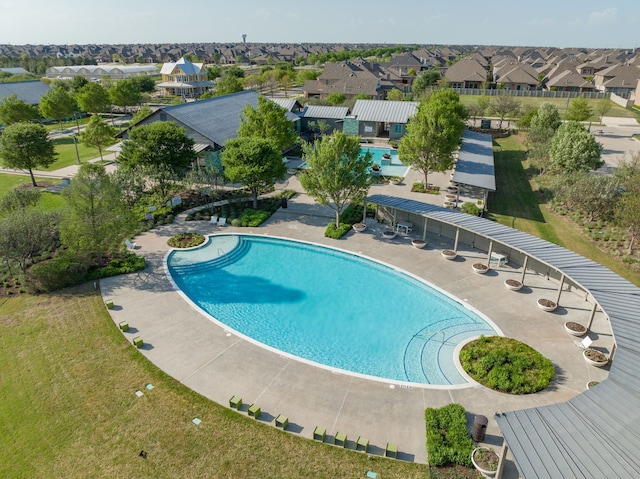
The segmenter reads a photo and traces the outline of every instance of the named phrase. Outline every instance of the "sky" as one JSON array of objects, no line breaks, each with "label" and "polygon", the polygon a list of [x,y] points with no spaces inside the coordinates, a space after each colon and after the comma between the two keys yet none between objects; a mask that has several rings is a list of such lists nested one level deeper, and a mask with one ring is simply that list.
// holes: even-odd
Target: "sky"
[{"label": "sky", "polygon": [[91,1],[85,0],[0,0],[0,44],[100,44],[205,42],[210,43],[242,42],[242,34],[247,34],[247,43],[350,43],[490,45],[551,47],[618,48],[640,48],[640,0],[593,1],[540,0],[516,7],[514,2],[477,1],[389,0],[324,0],[320,1],[246,0],[239,2],[224,0],[122,0]]}]

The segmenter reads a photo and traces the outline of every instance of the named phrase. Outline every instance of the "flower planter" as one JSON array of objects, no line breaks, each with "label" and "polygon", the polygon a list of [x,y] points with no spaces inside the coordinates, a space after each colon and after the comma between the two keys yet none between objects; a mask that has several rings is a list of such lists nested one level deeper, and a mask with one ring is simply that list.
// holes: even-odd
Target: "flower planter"
[{"label": "flower planter", "polygon": [[425,247],[427,243],[425,241],[417,239],[413,239],[415,240],[412,240],[412,246],[416,248],[421,249]]},{"label": "flower planter", "polygon": [[385,153],[381,156],[385,159],[390,159],[391,157],[389,153]]},{"label": "flower planter", "polygon": [[391,239],[395,238],[396,234],[398,234],[394,231],[388,230],[384,231],[383,230],[382,237],[385,239]]},{"label": "flower planter", "polygon": [[443,206],[447,208],[454,209],[456,208],[456,202],[449,201],[445,200],[443,203]]},{"label": "flower planter", "polygon": [[441,254],[445,259],[449,260],[453,260],[457,257],[457,253],[453,250],[443,250],[441,253]]},{"label": "flower planter", "polygon": [[366,229],[366,225],[362,223],[355,223],[357,224],[353,224],[352,227],[356,232],[362,232]]},{"label": "flower planter", "polygon": [[504,283],[506,288],[512,291],[519,291],[523,286],[523,285],[520,281],[512,279],[508,279],[504,281]]},{"label": "flower planter", "polygon": [[588,381],[586,385],[586,389],[590,389],[596,385],[599,384],[599,381]]},{"label": "flower planter", "polygon": [[553,311],[557,308],[557,304],[553,301],[548,299],[543,298],[539,298],[537,302],[538,307],[544,311],[549,312]]},{"label": "flower planter", "polygon": [[456,201],[457,197],[455,194],[451,194],[449,193],[444,195],[447,201],[454,202]]},{"label": "flower planter", "polygon": [[489,269],[488,266],[482,263],[476,263],[472,265],[472,267],[473,271],[478,274],[483,274],[487,273]]},{"label": "flower planter", "polygon": [[484,447],[479,447],[474,449],[471,455],[472,462],[475,468],[482,474],[487,477],[493,477],[496,475],[500,457],[491,449]]},{"label": "flower planter", "polygon": [[400,185],[402,182],[402,178],[398,178],[390,180],[390,183],[393,185]]},{"label": "flower planter", "polygon": [[571,335],[581,337],[579,336],[583,336],[587,333],[587,329],[584,325],[574,322],[570,321],[564,323],[564,327],[566,332]]},{"label": "flower planter", "polygon": [[605,367],[608,363],[608,358],[602,353],[592,348],[584,349],[583,356],[586,363],[593,366],[598,367]]}]

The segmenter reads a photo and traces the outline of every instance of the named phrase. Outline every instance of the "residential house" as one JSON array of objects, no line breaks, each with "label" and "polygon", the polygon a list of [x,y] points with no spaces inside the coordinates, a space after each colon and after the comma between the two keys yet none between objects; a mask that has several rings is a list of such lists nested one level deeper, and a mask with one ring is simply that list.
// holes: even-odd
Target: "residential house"
[{"label": "residential house", "polygon": [[595,86],[592,81],[587,80],[576,71],[569,70],[565,70],[557,75],[555,75],[545,83],[545,89],[553,91],[580,92],[591,92],[595,90]]},{"label": "residential house", "polygon": [[393,101],[377,100],[357,100],[350,115],[344,119],[343,130],[346,134],[356,136],[365,137],[383,137],[391,139],[398,139],[405,135],[406,131],[406,127],[410,119],[417,112],[418,102]]},{"label": "residential house", "polygon": [[493,81],[505,89],[510,90],[533,90],[537,88],[539,84],[538,74],[535,69],[526,64],[510,62],[502,62],[501,65],[494,67],[493,76]]},{"label": "residential house", "polygon": [[[348,107],[338,106],[307,105],[302,112],[302,118],[301,131],[304,136],[309,137],[316,136],[321,133],[331,133],[337,130],[342,132],[344,119],[348,114]],[[321,121],[326,122],[331,129],[327,132],[321,132],[317,125]]]},{"label": "residential house", "polygon": [[488,74],[487,70],[488,62],[484,65],[476,59],[472,57],[467,57],[457,62],[448,68],[444,76],[449,82],[452,88],[469,89],[478,89],[483,88],[483,84],[488,81]]},{"label": "residential house", "polygon": [[168,96],[175,96],[183,98],[196,98],[213,88],[214,82],[207,79],[207,70],[203,67],[203,63],[193,63],[183,57],[174,63],[170,62],[164,64],[161,70],[162,80],[156,87],[160,89]]},{"label": "residential house", "polygon": [[613,93],[628,98],[630,94],[634,92],[640,76],[640,68],[633,65],[615,65],[595,73],[594,82],[596,90]]},{"label": "residential house", "polygon": [[578,66],[577,70],[579,74],[586,78],[593,78],[598,72],[617,64],[613,59],[609,59],[609,55],[605,55],[596,59],[588,61]]},{"label": "residential house", "polygon": [[391,84],[385,89],[382,84],[382,77],[386,77],[386,73],[378,66],[362,60],[357,61],[347,61],[340,63],[326,63],[323,72],[316,80],[310,80],[305,83],[303,90],[305,98],[317,98],[326,99],[332,93],[342,93],[348,101],[357,95],[363,94],[375,99],[383,99],[386,91],[392,88]]}]

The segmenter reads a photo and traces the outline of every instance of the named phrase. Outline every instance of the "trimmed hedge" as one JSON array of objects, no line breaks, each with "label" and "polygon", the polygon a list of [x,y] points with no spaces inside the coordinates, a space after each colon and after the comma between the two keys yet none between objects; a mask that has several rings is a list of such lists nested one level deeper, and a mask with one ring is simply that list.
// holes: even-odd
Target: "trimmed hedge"
[{"label": "trimmed hedge", "polygon": [[130,253],[123,258],[114,259],[107,265],[92,271],[87,275],[87,279],[92,280],[124,274],[132,273],[144,269],[146,264],[144,257],[138,256],[134,253]]},{"label": "trimmed hedge", "polygon": [[257,227],[265,221],[271,216],[272,212],[269,210],[255,210],[250,208],[246,208],[243,212],[239,219],[239,226],[246,227]]},{"label": "trimmed hedge", "polygon": [[337,229],[335,223],[336,222],[330,222],[326,228],[324,236],[330,238],[335,239],[339,239],[350,230],[352,225],[348,223],[341,223]]},{"label": "trimmed hedge", "polygon": [[426,433],[428,461],[431,466],[444,466],[456,464],[472,468],[471,456],[474,446],[467,428],[465,409],[460,404],[450,404],[441,408],[427,408],[425,411]]}]

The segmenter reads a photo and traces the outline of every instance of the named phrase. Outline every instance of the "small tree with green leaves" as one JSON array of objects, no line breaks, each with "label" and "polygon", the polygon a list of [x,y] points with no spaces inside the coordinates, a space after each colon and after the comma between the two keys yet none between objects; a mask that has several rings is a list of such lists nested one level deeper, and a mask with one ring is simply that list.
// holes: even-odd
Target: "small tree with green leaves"
[{"label": "small tree with green leaves", "polygon": [[287,169],[282,159],[280,151],[275,147],[273,142],[267,139],[251,137],[240,137],[226,141],[222,155],[222,163],[225,175],[231,182],[242,184],[251,191],[253,199],[253,208],[258,209],[257,199],[260,192],[272,187],[276,181],[284,178]]},{"label": "small tree with green leaves", "polygon": [[404,95],[402,91],[400,89],[394,88],[390,90],[389,90],[386,95],[386,100],[393,101],[401,101],[404,99]]},{"label": "small tree with green leaves", "polygon": [[580,97],[575,99],[570,102],[565,115],[565,119],[568,121],[584,122],[588,120],[593,116],[593,112],[588,102],[585,98]]},{"label": "small tree with green leaves", "polygon": [[327,99],[331,105],[339,105],[345,102],[346,99],[344,94],[336,92],[332,93],[330,93],[327,97]]},{"label": "small tree with green leaves", "polygon": [[499,120],[498,128],[502,128],[503,121],[509,117],[514,117],[518,115],[520,108],[520,101],[510,95],[497,95],[490,101],[490,112],[498,116]]},{"label": "small tree with green leaves", "polygon": [[221,96],[243,91],[244,88],[241,81],[238,77],[226,72],[216,83],[214,96]]},{"label": "small tree with green leaves", "polygon": [[607,115],[612,108],[612,103],[610,99],[606,98],[597,102],[595,106],[595,109],[599,117],[600,124],[602,121],[603,117]]},{"label": "small tree with green leaves", "polygon": [[107,89],[97,82],[90,82],[81,87],[76,96],[76,100],[81,110],[88,113],[102,113],[108,111],[111,104],[111,101]]},{"label": "small tree with green leaves", "polygon": [[554,172],[562,172],[585,171],[595,170],[603,166],[605,162],[601,159],[602,145],[596,141],[594,135],[589,132],[579,123],[575,121],[569,121],[561,125],[551,141],[549,153],[550,169]]},{"label": "small tree with green leaves", "polygon": [[64,196],[67,202],[64,219],[60,224],[61,242],[70,250],[81,256],[86,255],[94,260],[97,266],[103,266],[103,259],[105,254],[112,249],[117,248],[132,232],[135,224],[132,210],[124,204],[120,190],[111,179],[101,164],[87,163],[82,165],[68,188],[64,190]]},{"label": "small tree with green leaves", "polygon": [[620,200],[616,208],[615,218],[618,225],[627,230],[629,241],[628,253],[633,255],[633,249],[640,235],[640,154],[635,154],[629,159],[623,160],[620,165],[618,177],[620,178],[623,188]]},{"label": "small tree with green leaves", "polygon": [[258,104],[256,109],[251,105],[247,105],[242,112],[241,123],[237,134],[239,138],[261,138],[266,139],[272,142],[275,148],[282,152],[298,142],[298,136],[292,123],[286,116],[286,111],[276,103],[262,96],[258,98]]},{"label": "small tree with green leaves", "polygon": [[527,136],[526,143],[530,149],[528,155],[530,159],[540,170],[542,175],[548,166],[549,162],[549,153],[552,140],[561,123],[560,115],[555,105],[548,103],[543,103],[531,118],[530,127]]},{"label": "small tree with green leaves", "polygon": [[140,85],[131,79],[117,81],[109,90],[109,98],[114,105],[121,106],[126,110],[130,107],[137,105],[142,101],[142,92],[140,88]]},{"label": "small tree with green leaves", "polygon": [[53,144],[48,137],[48,133],[44,127],[38,124],[20,123],[16,123],[6,127],[0,137],[0,159],[3,165],[9,168],[14,168],[26,170],[29,172],[33,187],[38,187],[32,170],[37,167],[41,167],[45,168],[52,164],[55,160],[56,155]]},{"label": "small tree with green leaves", "polygon": [[30,122],[33,120],[39,120],[41,116],[37,107],[28,104],[22,99],[18,98],[16,94],[0,99],[0,124],[6,127],[15,123],[24,122]]},{"label": "small tree with green leaves", "polygon": [[308,194],[315,198],[318,203],[331,207],[335,212],[336,218],[335,222],[336,228],[340,228],[340,215],[350,202],[364,198],[371,184],[371,177],[372,157],[371,152],[361,153],[358,137],[350,137],[339,131],[331,137],[325,136],[314,143],[303,145],[304,157],[308,167],[300,176],[300,183]]},{"label": "small tree with green leaves", "polygon": [[98,150],[101,160],[103,160],[103,149],[114,142],[114,138],[117,132],[114,127],[105,123],[101,118],[93,114],[85,128],[79,135],[80,141],[87,146]]},{"label": "small tree with green leaves", "polygon": [[57,87],[57,88],[50,90],[41,98],[39,107],[43,117],[57,120],[61,129],[62,127],[62,120],[70,117],[76,112],[78,108],[76,100],[67,90],[61,87]]}]

